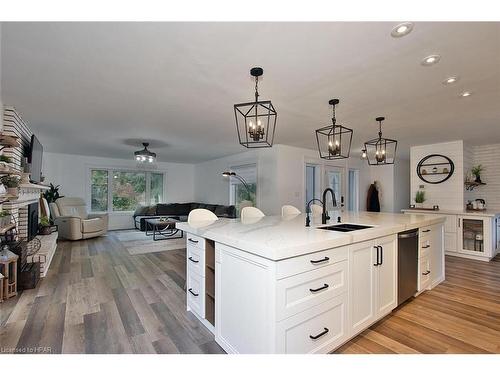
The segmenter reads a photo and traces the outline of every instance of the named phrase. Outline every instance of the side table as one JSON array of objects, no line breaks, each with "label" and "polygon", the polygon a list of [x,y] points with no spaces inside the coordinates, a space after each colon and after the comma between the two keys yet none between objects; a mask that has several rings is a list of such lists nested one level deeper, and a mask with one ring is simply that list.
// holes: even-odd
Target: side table
[{"label": "side table", "polygon": [[7,299],[13,297],[17,295],[17,262],[18,256],[9,250],[0,252],[0,273],[4,275],[3,284],[3,298]]}]

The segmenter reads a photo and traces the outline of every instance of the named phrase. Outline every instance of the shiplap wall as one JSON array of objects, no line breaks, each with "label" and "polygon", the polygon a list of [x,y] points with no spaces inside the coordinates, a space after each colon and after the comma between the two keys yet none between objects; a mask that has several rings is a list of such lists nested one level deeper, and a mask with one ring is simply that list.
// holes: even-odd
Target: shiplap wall
[{"label": "shiplap wall", "polygon": [[[24,150],[29,147],[32,133],[29,127],[18,112],[12,107],[4,107],[3,114],[3,124],[2,131],[7,134],[17,136],[22,147],[8,148],[5,149],[1,152],[12,159],[11,168],[22,171],[21,160],[24,154]],[[27,238],[27,209],[26,202],[14,200],[3,204],[1,208],[11,213],[16,221],[19,238],[23,239]]]},{"label": "shiplap wall", "polygon": [[[463,140],[450,142],[411,147],[410,152],[410,202],[414,204],[415,193],[419,190],[421,185],[425,186],[423,189],[426,193],[426,200],[423,207],[431,207],[438,204],[442,209],[457,210],[464,210],[464,151]],[[418,163],[421,159],[430,154],[441,154],[447,156],[454,162],[455,168],[454,174],[445,182],[438,184],[428,184],[423,181],[417,176],[416,169]]]},{"label": "shiplap wall", "polygon": [[467,194],[469,200],[481,198],[485,200],[487,205],[488,209],[497,210],[500,212],[500,144],[491,144],[493,145],[472,146],[472,161],[471,166],[482,164],[485,169],[480,179],[487,184],[486,185],[475,188],[472,192]]}]

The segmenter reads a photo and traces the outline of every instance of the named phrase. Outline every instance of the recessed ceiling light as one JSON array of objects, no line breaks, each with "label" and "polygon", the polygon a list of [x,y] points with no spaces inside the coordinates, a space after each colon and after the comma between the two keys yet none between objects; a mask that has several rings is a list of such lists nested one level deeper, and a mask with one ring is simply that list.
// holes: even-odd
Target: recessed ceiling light
[{"label": "recessed ceiling light", "polygon": [[408,34],[412,31],[413,27],[413,23],[409,22],[406,22],[399,24],[393,28],[391,32],[391,36],[397,38],[404,36]]},{"label": "recessed ceiling light", "polygon": [[430,55],[424,58],[421,63],[424,66],[430,66],[435,64],[439,62],[440,58],[440,55],[436,55],[436,54],[434,55]]},{"label": "recessed ceiling light", "polygon": [[447,85],[455,83],[459,80],[459,77],[457,76],[453,76],[446,78],[442,83],[445,85]]},{"label": "recessed ceiling light", "polygon": [[459,95],[462,97],[468,97],[472,95],[472,92],[470,91],[464,91]]}]

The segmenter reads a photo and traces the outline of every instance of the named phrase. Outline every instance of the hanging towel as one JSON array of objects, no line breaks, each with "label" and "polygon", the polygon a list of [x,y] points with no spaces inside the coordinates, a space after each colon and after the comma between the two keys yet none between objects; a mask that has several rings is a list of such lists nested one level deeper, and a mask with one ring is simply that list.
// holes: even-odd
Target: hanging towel
[{"label": "hanging towel", "polygon": [[368,190],[367,199],[367,211],[374,212],[380,212],[380,204],[378,191],[375,183],[371,184]]}]

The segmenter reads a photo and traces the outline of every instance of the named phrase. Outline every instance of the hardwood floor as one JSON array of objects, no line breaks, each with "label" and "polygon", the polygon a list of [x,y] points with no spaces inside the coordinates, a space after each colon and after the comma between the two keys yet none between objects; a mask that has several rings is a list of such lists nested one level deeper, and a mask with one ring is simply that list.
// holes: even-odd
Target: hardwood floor
[{"label": "hardwood floor", "polygon": [[26,291],[16,298],[0,304],[2,311],[0,341],[1,352],[6,353],[16,348],[21,351],[36,351],[56,353],[223,353],[222,349],[215,343],[213,335],[190,313],[186,312],[185,293],[183,289],[185,277],[185,250],[177,250],[131,256],[111,231],[108,236],[81,241],[59,243],[47,276],[35,289]]},{"label": "hardwood floor", "polygon": [[335,353],[500,353],[500,255],[489,263],[446,256],[446,280],[435,288],[404,304],[380,321],[338,349]]},{"label": "hardwood floor", "polygon": [[[59,353],[223,353],[210,332],[190,313],[185,311],[185,251],[177,250],[131,256],[111,231],[108,236],[78,242],[60,242],[47,276],[37,287],[1,304],[0,327],[0,352],[5,353],[14,350]],[[446,282],[403,305],[391,314],[338,349],[335,353],[500,353],[500,257],[488,263],[452,257],[446,257]]]}]

